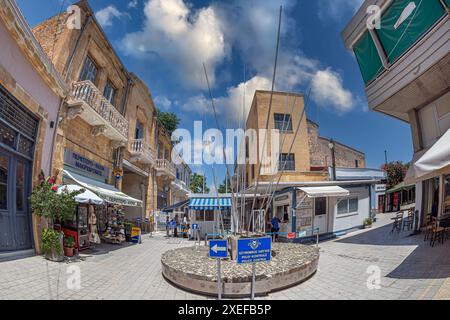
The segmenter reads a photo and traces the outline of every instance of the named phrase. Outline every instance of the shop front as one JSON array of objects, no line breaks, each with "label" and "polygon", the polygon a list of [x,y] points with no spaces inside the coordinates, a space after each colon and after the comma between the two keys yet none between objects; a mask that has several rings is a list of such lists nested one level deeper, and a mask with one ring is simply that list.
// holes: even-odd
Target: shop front
[{"label": "shop front", "polygon": [[118,244],[125,242],[127,238],[126,235],[131,232],[131,225],[126,219],[125,212],[126,208],[142,208],[143,202],[128,195],[122,192],[106,182],[110,180],[110,170],[104,166],[78,154],[70,150],[66,150],[64,167],[61,188],[67,188],[72,189],[79,188],[83,188],[86,192],[75,198],[78,204],[76,211],[71,219],[69,219],[62,224],[63,231],[67,237],[74,237],[76,248],[80,250],[87,249],[93,244],[99,244],[103,242]]},{"label": "shop front", "polygon": [[217,197],[193,195],[189,200],[188,208],[189,210],[189,221],[193,224],[197,224],[201,237],[203,238],[209,235],[221,234],[227,230],[228,230],[231,225],[231,198],[219,196]]}]

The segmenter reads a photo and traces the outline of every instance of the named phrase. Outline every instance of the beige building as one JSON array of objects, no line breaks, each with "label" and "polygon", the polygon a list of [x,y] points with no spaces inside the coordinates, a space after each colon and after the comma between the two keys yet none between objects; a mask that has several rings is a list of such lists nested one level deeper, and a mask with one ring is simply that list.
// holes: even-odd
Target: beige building
[{"label": "beige building", "polygon": [[[450,34],[450,0],[426,0],[417,6],[409,1],[366,0],[342,32],[342,37],[346,47],[354,52],[365,84],[369,107],[373,110],[398,119],[410,124],[414,153],[406,181],[416,184],[415,203],[416,217],[420,220],[416,227],[427,223],[431,216],[446,217],[450,215]],[[366,22],[369,17],[366,9],[372,5],[378,5],[381,9],[381,24],[379,29],[368,30]]]},{"label": "beige building", "polygon": [[[87,1],[80,1],[74,5],[80,8],[81,18],[81,28],[68,28],[67,24],[71,17],[65,13],[51,18],[36,26],[33,31],[42,46],[70,88],[70,94],[62,111],[55,146],[54,167],[64,171],[63,182],[94,186],[110,203],[123,205],[126,219],[138,224],[160,209],[172,204],[171,183],[177,180],[175,167],[171,160],[172,142],[166,132],[158,125],[156,108],[149,89],[137,76],[127,71],[96,19]],[[160,195],[168,195],[167,200],[159,204],[158,200]]]},{"label": "beige building", "polygon": [[[245,200],[245,216],[242,222],[244,230],[262,231],[272,217],[276,217],[281,220],[280,227],[281,237],[287,237],[288,233],[295,233],[310,236],[317,233],[322,235],[341,234],[353,229],[362,227],[364,220],[371,215],[373,187],[384,178],[384,173],[378,170],[367,169],[364,153],[339,142],[319,136],[319,125],[307,119],[304,104],[304,97],[300,94],[274,91],[271,109],[269,114],[271,91],[256,91],[246,124],[246,138],[245,145],[246,165],[237,165],[234,185],[246,185],[238,201],[238,212]],[[267,128],[268,132],[266,139],[260,132]]]},{"label": "beige building", "polygon": [[[259,182],[277,181],[281,174],[280,182],[313,181],[325,181],[329,180],[328,168],[333,166],[333,152],[336,167],[347,168],[365,168],[365,156],[362,152],[338,142],[334,141],[334,151],[329,147],[331,140],[320,136],[318,124],[308,119],[304,109],[304,98],[302,94],[275,92],[273,97],[267,137],[265,138],[259,133],[256,137],[256,141],[251,135],[246,140],[246,151],[249,162],[246,166],[246,175],[247,187],[255,184],[259,177]],[[265,129],[271,93],[267,91],[256,91],[246,124],[246,130],[253,129],[258,133],[260,129]],[[269,132],[274,129],[279,129],[280,135],[275,147],[280,146],[279,157],[273,156],[272,139]],[[265,158],[272,158],[271,164],[261,165],[260,159],[251,155],[264,154]],[[265,140],[266,147],[261,146]]]}]

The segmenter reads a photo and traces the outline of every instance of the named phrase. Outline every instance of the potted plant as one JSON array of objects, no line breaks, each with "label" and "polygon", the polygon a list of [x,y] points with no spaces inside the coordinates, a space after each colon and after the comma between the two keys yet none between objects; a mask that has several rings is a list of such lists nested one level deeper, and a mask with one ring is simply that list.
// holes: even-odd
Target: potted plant
[{"label": "potted plant", "polygon": [[74,255],[75,239],[71,236],[64,238],[64,255],[68,257],[73,257]]},{"label": "potted plant", "polygon": [[39,184],[33,190],[30,197],[31,208],[34,214],[42,218],[45,225],[42,231],[42,251],[47,259],[58,262],[63,260],[64,256],[63,243],[63,234],[55,229],[55,223],[65,221],[76,209],[76,204],[75,197],[85,191],[84,189],[70,193],[66,189],[58,190],[56,183],[58,172],[53,176],[46,178],[42,170],[39,176]]},{"label": "potted plant", "polygon": [[373,219],[371,218],[366,218],[364,221],[364,228],[371,228],[373,224]]},{"label": "potted plant", "polygon": [[42,230],[42,251],[47,259],[52,261],[59,262],[64,260],[63,251],[61,241],[63,234],[51,228],[46,228]]}]

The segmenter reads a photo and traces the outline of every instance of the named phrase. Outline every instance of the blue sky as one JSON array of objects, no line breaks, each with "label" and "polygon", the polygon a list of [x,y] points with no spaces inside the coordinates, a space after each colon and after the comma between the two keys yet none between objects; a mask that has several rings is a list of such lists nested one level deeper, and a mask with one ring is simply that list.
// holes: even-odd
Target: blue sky
[{"label": "blue sky", "polygon": [[[307,116],[319,123],[321,136],[331,137],[366,153],[367,167],[378,168],[384,161],[384,150],[388,151],[389,160],[410,161],[412,156],[411,135],[408,124],[368,110],[363,82],[354,56],[344,48],[339,34],[363,0],[267,0],[194,1],[178,0],[90,0],[91,5],[110,40],[127,68],[142,78],[148,85],[158,108],[177,113],[182,120],[181,127],[192,130],[194,120],[206,120],[208,127],[216,127],[214,121],[203,74],[202,63],[206,64],[218,110],[221,127],[236,127],[241,119],[243,104],[242,88],[246,87],[247,109],[254,89],[270,89],[274,56],[279,5],[283,5],[282,34],[276,88],[283,91],[311,92],[311,98],[307,107]],[[18,4],[31,26],[59,13],[62,2],[65,8],[74,1],[52,0],[45,1],[17,0]],[[224,177],[225,167],[216,166],[217,184]],[[205,170],[210,186],[213,178],[211,167],[195,168],[195,170]]]}]

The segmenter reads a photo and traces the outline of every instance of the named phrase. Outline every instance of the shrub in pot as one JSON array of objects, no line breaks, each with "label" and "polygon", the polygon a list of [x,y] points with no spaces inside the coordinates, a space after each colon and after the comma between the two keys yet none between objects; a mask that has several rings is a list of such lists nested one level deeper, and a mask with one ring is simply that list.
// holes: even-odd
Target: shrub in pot
[{"label": "shrub in pot", "polygon": [[64,238],[64,255],[68,257],[73,257],[74,255],[75,239],[71,236]]},{"label": "shrub in pot", "polygon": [[371,218],[366,218],[364,221],[364,227],[367,228],[371,228],[373,223],[373,219]]},{"label": "shrub in pot", "polygon": [[58,262],[64,260],[63,251],[62,247],[61,242],[63,235],[62,233],[51,228],[46,228],[42,230],[42,251],[47,259],[49,260]]},{"label": "shrub in pot", "polygon": [[63,222],[75,212],[77,204],[74,198],[86,190],[82,189],[74,192],[68,192],[66,189],[58,190],[56,183],[58,172],[53,176],[46,178],[42,170],[39,176],[39,184],[34,188],[30,197],[31,208],[34,214],[43,218],[46,225],[42,232],[42,250],[46,258],[53,261],[59,261],[63,260],[63,234],[55,229],[55,222]]}]

